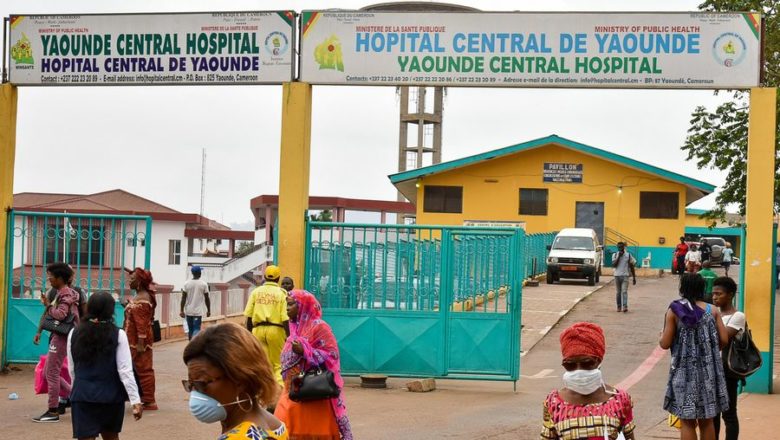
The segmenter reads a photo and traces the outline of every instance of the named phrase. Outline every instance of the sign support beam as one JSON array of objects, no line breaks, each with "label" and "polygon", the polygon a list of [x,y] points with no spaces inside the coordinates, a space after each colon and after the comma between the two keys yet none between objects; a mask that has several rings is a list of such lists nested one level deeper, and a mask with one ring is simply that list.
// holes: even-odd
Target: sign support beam
[{"label": "sign support beam", "polygon": [[[9,265],[6,260],[9,241],[13,242],[13,235],[9,236],[8,213],[13,205],[13,193],[15,154],[17,107],[17,87],[7,83],[0,86],[0,351],[2,358],[1,366],[5,365],[6,343],[5,338],[8,312],[7,308],[9,292],[7,288],[9,278],[13,275],[5,270]],[[12,224],[10,230],[14,229]]]},{"label": "sign support beam", "polygon": [[278,263],[283,275],[292,277],[299,286],[304,286],[304,265],[305,239],[306,217],[308,209],[310,162],[311,123],[312,103],[312,87],[309,83],[295,82],[283,83],[282,132],[281,136],[278,235],[278,240],[274,244],[278,249]]},{"label": "sign support beam", "polygon": [[746,235],[745,253],[742,260],[744,267],[744,311],[756,345],[762,354],[763,362],[762,368],[747,380],[746,391],[765,394],[772,393],[773,375],[774,307],[775,289],[775,275],[773,222],[776,140],[776,88],[752,88],[750,94],[747,170]]}]

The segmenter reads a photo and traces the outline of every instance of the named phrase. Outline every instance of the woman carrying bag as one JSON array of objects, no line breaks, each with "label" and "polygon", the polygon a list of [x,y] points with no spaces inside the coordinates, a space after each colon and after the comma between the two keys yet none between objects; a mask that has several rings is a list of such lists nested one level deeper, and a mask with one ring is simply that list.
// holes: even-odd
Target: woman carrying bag
[{"label": "woman carrying bag", "polygon": [[[341,393],[344,383],[340,373],[340,366],[338,345],[329,325],[322,320],[322,312],[320,304],[312,294],[303,290],[292,290],[287,300],[287,310],[290,321],[290,334],[281,353],[282,375],[284,382],[284,390],[276,407],[275,414],[287,427],[291,440],[315,438],[319,439],[352,440],[351,427]],[[335,388],[332,396],[309,400],[295,401],[291,398],[304,393],[305,382],[323,384],[325,376],[332,381],[330,385]]]},{"label": "woman carrying bag", "polygon": [[[61,387],[66,387],[62,394],[67,395],[71,392],[66,381],[61,380],[61,367],[66,356],[68,332],[79,323],[79,294],[67,285],[73,274],[72,270],[66,263],[52,263],[47,268],[47,276],[51,287],[57,290],[54,301],[50,303],[47,296],[42,297],[45,310],[41,323],[43,329],[51,332],[49,347],[46,364],[46,377],[48,388],[48,409],[40,416],[33,418],[33,422],[44,423],[59,422],[59,415],[64,412],[64,406],[60,409],[60,399]],[[36,333],[33,343],[38,344],[40,339],[40,333]]]}]

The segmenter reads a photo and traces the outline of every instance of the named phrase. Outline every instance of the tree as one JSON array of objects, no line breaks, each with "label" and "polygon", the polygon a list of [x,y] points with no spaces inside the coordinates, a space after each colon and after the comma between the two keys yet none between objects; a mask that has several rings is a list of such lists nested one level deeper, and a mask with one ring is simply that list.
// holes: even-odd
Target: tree
[{"label": "tree", "polygon": [[311,221],[328,222],[332,222],[332,211],[327,209],[322,211],[317,214],[310,214],[309,216]]},{"label": "tree", "polygon": [[[729,91],[733,96],[731,101],[721,104],[712,113],[701,105],[693,111],[687,138],[681,149],[687,153],[687,160],[695,160],[699,169],[707,167],[727,172],[727,177],[716,199],[716,206],[702,217],[711,220],[725,220],[727,206],[734,204],[738,206],[740,216],[745,214],[747,174],[747,147],[749,96],[745,91]],[[778,12],[779,0],[708,0],[698,6],[701,10],[718,12],[747,11],[763,12],[764,59],[761,86],[776,87],[780,84],[780,22]],[[780,207],[779,193],[780,182],[775,178],[775,213]],[[778,153],[777,144],[775,169],[776,175],[780,167]]]}]

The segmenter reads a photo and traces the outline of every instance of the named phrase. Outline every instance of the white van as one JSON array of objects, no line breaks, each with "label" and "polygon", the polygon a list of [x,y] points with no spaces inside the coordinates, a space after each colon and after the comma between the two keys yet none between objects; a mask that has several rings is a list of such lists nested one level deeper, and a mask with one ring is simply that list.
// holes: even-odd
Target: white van
[{"label": "white van", "polygon": [[601,274],[603,255],[603,248],[599,242],[598,236],[593,229],[579,228],[567,228],[560,231],[556,236],[552,245],[548,247],[549,253],[547,259],[547,284],[552,284],[562,278],[568,278],[587,279],[589,285],[593,286],[598,282]]}]

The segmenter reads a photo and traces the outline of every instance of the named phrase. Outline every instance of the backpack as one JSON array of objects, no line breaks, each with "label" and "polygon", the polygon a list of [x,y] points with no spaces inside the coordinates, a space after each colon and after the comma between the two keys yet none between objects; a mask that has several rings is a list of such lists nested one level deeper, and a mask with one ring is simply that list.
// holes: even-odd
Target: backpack
[{"label": "backpack", "polygon": [[732,338],[727,346],[724,350],[725,355],[723,359],[725,372],[727,376],[732,378],[741,379],[744,385],[744,379],[757,371],[762,365],[762,361],[761,354],[752,339],[751,332],[746,322],[744,331],[741,338]]}]

